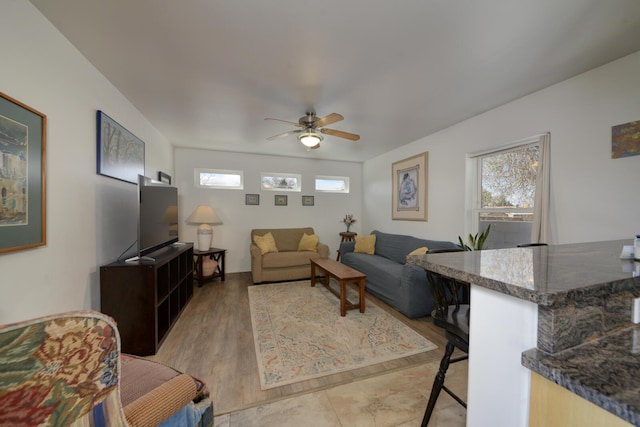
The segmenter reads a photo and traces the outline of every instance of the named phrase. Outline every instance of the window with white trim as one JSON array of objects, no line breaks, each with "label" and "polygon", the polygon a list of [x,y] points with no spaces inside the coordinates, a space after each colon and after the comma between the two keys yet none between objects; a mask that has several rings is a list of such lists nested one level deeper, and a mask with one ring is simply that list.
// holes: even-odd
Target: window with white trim
[{"label": "window with white trim", "polygon": [[349,193],[349,177],[331,176],[315,176],[315,191],[319,192],[338,193]]},{"label": "window with white trim", "polygon": [[261,173],[261,186],[262,190],[271,191],[284,191],[301,192],[302,180],[301,175],[297,174],[279,173]]},{"label": "window with white trim", "polygon": [[507,148],[487,152],[474,156],[475,177],[474,204],[472,226],[473,233],[482,232],[491,224],[491,231],[484,247],[484,249],[514,247],[522,243],[530,242],[533,219],[536,182],[539,158],[539,143],[537,137],[533,143],[529,140],[512,145]]},{"label": "window with white trim", "polygon": [[240,190],[244,189],[244,184],[243,186],[244,178],[243,171],[232,170],[206,169],[198,168],[194,170],[195,180],[195,186],[199,188],[224,189],[236,189]]}]

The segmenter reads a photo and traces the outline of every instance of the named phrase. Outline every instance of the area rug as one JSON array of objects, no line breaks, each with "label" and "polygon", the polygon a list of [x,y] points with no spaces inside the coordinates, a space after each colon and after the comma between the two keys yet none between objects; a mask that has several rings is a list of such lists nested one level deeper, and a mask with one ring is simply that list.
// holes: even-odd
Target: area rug
[{"label": "area rug", "polygon": [[[371,302],[366,300],[366,313],[360,313],[358,309],[347,311],[345,318],[339,315],[339,299],[319,284],[312,288],[307,280],[303,281],[250,286],[248,290],[255,347],[261,384],[263,390],[342,372],[392,360],[435,349],[437,346]],[[349,300],[356,303],[358,296],[355,287],[348,289]]]}]

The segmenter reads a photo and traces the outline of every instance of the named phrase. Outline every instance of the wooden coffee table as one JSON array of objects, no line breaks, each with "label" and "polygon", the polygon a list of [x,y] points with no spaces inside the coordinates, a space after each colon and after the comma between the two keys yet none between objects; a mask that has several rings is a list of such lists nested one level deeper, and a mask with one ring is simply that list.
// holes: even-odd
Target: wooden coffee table
[{"label": "wooden coffee table", "polygon": [[[366,275],[356,270],[341,263],[328,258],[311,259],[311,286],[314,287],[317,282],[323,284],[326,288],[340,299],[340,316],[346,316],[346,310],[359,308],[361,313],[365,312],[365,284]],[[355,283],[359,285],[359,304],[354,304],[348,301],[346,297],[346,285],[350,283]],[[338,292],[329,286],[331,278],[335,279],[340,284],[340,291]],[[320,278],[316,277],[316,269],[318,268],[325,271],[326,276]]]}]

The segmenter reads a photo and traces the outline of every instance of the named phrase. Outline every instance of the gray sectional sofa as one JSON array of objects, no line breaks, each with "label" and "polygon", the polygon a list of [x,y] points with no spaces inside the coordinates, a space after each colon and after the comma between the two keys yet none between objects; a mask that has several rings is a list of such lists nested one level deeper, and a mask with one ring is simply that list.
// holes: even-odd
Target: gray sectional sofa
[{"label": "gray sectional sofa", "polygon": [[374,255],[354,252],[355,242],[344,242],[340,244],[340,261],[345,264],[367,275],[366,284],[366,290],[408,317],[413,318],[422,317],[430,314],[433,309],[433,304],[426,280],[425,270],[405,263],[406,256],[412,251],[421,247],[426,247],[430,250],[449,249],[459,249],[460,246],[452,242],[420,239],[412,236],[384,233],[376,230],[371,233],[376,235]]}]

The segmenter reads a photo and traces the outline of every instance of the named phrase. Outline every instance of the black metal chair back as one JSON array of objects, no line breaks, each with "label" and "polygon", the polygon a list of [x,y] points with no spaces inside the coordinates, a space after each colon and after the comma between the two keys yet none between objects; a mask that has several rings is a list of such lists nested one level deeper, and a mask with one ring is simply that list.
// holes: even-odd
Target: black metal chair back
[{"label": "black metal chair back", "polygon": [[447,277],[433,272],[427,271],[427,278],[434,303],[434,310],[432,313],[432,320],[435,325],[445,330],[445,333],[451,333],[462,340],[455,346],[466,352],[468,351],[469,329],[470,304],[461,302],[462,294],[468,295],[469,285],[452,278]]}]

